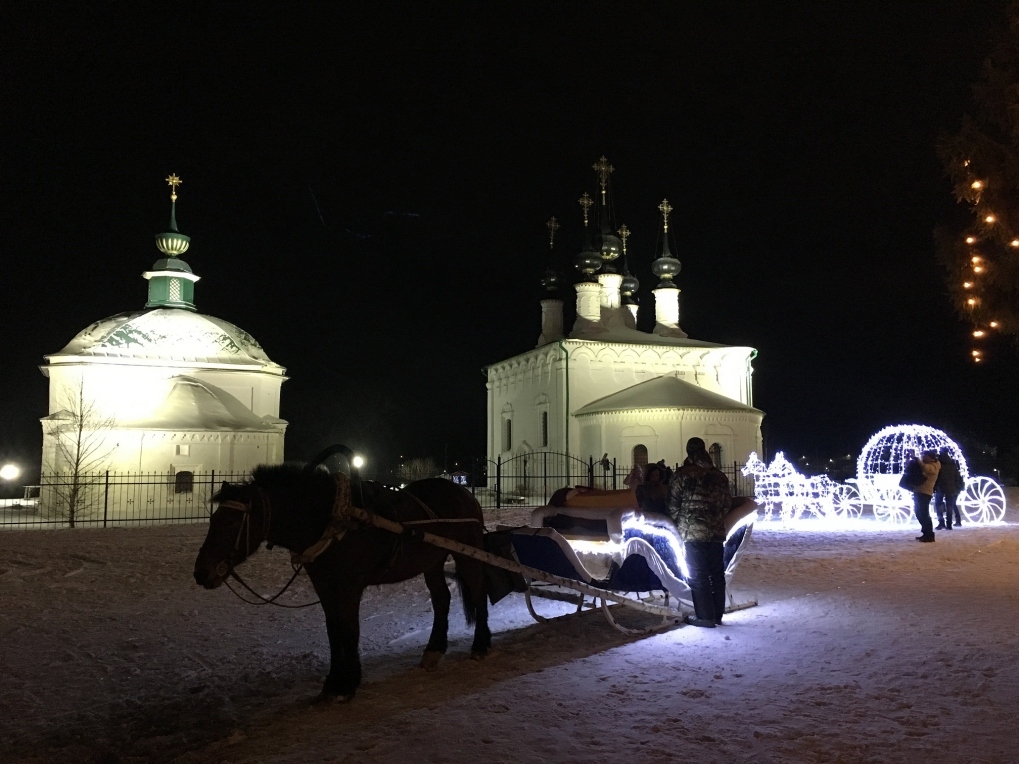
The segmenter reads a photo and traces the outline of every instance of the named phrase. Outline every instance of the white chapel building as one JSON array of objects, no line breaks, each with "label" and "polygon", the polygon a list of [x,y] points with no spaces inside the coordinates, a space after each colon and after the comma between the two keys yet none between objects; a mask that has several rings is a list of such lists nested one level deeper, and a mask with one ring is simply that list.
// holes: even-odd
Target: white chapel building
[{"label": "white chapel building", "polygon": [[[651,268],[660,281],[653,290],[656,324],[651,334],[636,330],[638,281],[628,269],[625,244],[629,231],[623,226],[613,233],[609,176],[613,170],[604,157],[595,165],[602,191],[598,205],[585,193],[580,201],[584,211],[585,246],[574,262],[581,275],[576,289],[576,320],[569,334],[564,333],[560,278],[551,267],[542,281],[547,297],[541,301],[542,315],[541,333],[535,348],[487,367],[488,458],[495,462],[532,454],[533,471],[541,464],[541,452],[572,454],[584,461],[615,458],[618,468],[664,459],[669,465],[684,460],[687,438],[702,437],[717,465],[744,462],[752,451],[762,452],[761,425],[764,413],[753,406],[752,363],[757,351],[750,347],[728,346],[690,338],[679,325],[679,289],[673,281],[681,266],[669,248],[668,218],[671,208],[666,200],[659,207],[663,217],[662,252]],[[548,223],[553,236],[558,226],[554,218]],[[597,222],[599,231],[593,234],[589,222]],[[615,268],[621,256],[622,274]]]},{"label": "white chapel building", "polygon": [[45,475],[72,472],[76,458],[87,471],[158,473],[187,480],[196,473],[242,473],[261,463],[282,463],[286,422],[279,418],[280,387],[287,378],[283,367],[271,361],[253,336],[225,320],[196,312],[193,289],[199,278],[182,258],[191,240],[176,229],[175,210],[177,177],[171,174],[171,223],[168,231],[155,237],[161,256],[143,276],[148,282],[148,299],[143,310],[122,313],[95,322],[77,334],[61,351],[46,356],[41,372],[49,378],[49,414],[41,419],[43,431],[42,471]]}]

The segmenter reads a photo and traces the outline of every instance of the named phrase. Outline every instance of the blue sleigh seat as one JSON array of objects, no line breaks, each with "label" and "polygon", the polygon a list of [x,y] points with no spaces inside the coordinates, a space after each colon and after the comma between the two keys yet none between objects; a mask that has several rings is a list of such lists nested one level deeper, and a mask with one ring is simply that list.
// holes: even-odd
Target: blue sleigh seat
[{"label": "blue sleigh seat", "polygon": [[[512,541],[515,554],[521,563],[562,577],[619,592],[664,591],[683,601],[690,602],[683,544],[671,519],[662,515],[626,508],[592,508],[542,507],[532,512],[531,527],[513,530]],[[754,514],[731,531],[725,545],[724,559],[728,584],[750,536]]]}]

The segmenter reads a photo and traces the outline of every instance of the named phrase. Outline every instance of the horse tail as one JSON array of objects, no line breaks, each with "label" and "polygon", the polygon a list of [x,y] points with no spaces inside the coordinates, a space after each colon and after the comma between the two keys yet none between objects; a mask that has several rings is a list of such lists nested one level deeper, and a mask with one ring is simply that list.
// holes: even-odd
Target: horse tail
[{"label": "horse tail", "polygon": [[[485,580],[484,563],[469,557],[454,554],[455,575],[468,627],[475,625],[478,615],[479,601],[483,603],[487,595]],[[479,520],[478,529],[474,543],[465,542],[484,551],[484,536],[483,511],[475,496],[468,491],[458,486],[462,490],[458,492],[465,506],[465,515],[474,517]]]},{"label": "horse tail", "polygon": [[458,557],[455,560],[455,576],[460,594],[467,625],[472,627],[476,623],[478,612],[476,596],[471,578],[471,573],[464,569],[473,567],[468,563],[481,564],[468,558]]}]

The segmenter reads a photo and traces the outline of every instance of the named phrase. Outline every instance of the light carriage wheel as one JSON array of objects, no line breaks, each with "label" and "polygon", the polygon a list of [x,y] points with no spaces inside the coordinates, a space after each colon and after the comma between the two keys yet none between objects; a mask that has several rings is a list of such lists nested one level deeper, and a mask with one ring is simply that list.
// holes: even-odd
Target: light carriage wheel
[{"label": "light carriage wheel", "polygon": [[832,503],[835,514],[838,518],[854,519],[858,518],[862,515],[863,503],[860,493],[855,486],[845,484],[841,484],[834,489],[832,495]]},{"label": "light carriage wheel", "polygon": [[873,506],[873,511],[875,519],[881,522],[896,524],[909,522],[913,514],[912,505],[910,494],[899,488],[874,489]]},{"label": "light carriage wheel", "polygon": [[1002,488],[989,477],[972,477],[966,481],[965,488],[958,498],[959,512],[971,523],[997,523],[1003,520],[1005,509],[1005,498]]}]

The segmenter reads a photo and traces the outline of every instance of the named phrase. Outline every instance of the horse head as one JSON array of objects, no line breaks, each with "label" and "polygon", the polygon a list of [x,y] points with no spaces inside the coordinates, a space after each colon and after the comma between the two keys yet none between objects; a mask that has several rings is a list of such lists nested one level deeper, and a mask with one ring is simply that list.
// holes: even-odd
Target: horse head
[{"label": "horse head", "polygon": [[266,494],[253,483],[235,484],[224,482],[221,489],[211,499],[219,505],[211,517],[209,531],[196,559],[194,570],[194,578],[198,584],[208,589],[213,589],[221,585],[237,566],[258,549],[261,543],[267,540],[270,517],[270,508]]}]

